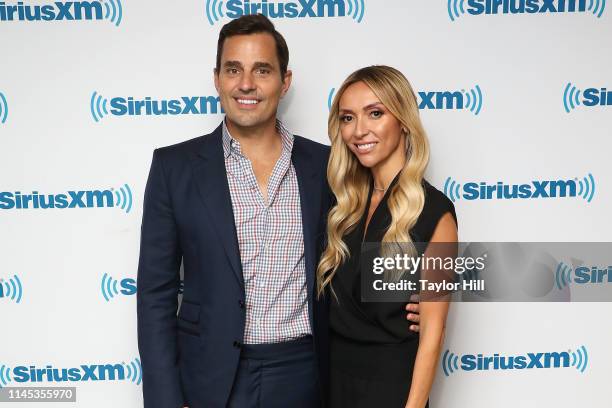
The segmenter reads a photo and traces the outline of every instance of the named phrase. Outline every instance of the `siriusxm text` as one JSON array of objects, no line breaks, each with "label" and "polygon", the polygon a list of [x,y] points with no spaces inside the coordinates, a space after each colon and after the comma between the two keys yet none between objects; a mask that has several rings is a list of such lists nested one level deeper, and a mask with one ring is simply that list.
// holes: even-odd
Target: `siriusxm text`
[{"label": "siriusxm text", "polygon": [[9,6],[4,2],[0,2],[0,21],[38,21],[77,20],[103,20],[103,10],[102,3],[98,1],[56,2],[51,4],[39,5],[26,5],[21,1]]},{"label": "siriusxm text", "polygon": [[230,0],[226,2],[227,16],[233,19],[246,15],[260,13],[271,18],[292,18],[327,17],[344,17],[346,13],[344,0],[299,0],[296,2],[279,2],[275,3],[264,0],[260,1],[238,0]]},{"label": "siriusxm text", "polygon": [[565,352],[527,353],[526,355],[504,356],[496,353],[492,356],[486,356],[482,354],[474,355],[468,354],[461,356],[461,368],[465,371],[525,369],[550,368],[570,367],[570,353]]},{"label": "siriusxm text", "polygon": [[91,191],[69,191],[59,194],[41,194],[37,191],[34,191],[30,194],[23,194],[19,191],[13,192],[0,192],[0,209],[46,209],[84,208],[105,207],[115,207],[113,192],[110,190],[93,190]]},{"label": "siriusxm text", "polygon": [[589,267],[585,266],[580,266],[575,268],[574,274],[575,274],[574,282],[579,284],[596,283],[612,283],[612,266],[608,266],[607,268],[601,268],[601,269],[596,266]]},{"label": "siriusxm text", "polygon": [[126,368],[121,364],[111,364],[99,365],[80,365],[79,367],[67,368],[53,368],[50,364],[43,368],[38,368],[35,366],[18,366],[13,368],[13,380],[18,383],[31,382],[68,382],[91,381],[122,380],[126,380]]},{"label": "siriusxm text", "polygon": [[541,181],[535,180],[527,184],[506,184],[501,181],[493,184],[471,182],[463,184],[463,193],[462,197],[468,200],[483,199],[525,199],[536,198],[575,197],[577,194],[577,184],[575,180],[547,180]]},{"label": "siriusxm text", "polygon": [[467,0],[467,6],[466,11],[470,14],[474,15],[491,14],[522,14],[551,13],[584,12],[588,9],[586,0]]},{"label": "siriusxm text", "polygon": [[110,100],[110,111],[113,115],[120,116],[127,115],[131,116],[148,115],[177,115],[200,114],[210,114],[225,113],[220,105],[220,98],[213,96],[196,96],[194,97],[184,96],[179,99],[163,100],[155,100],[150,97],[146,97],[141,100],[135,99],[131,97],[126,98],[122,97],[115,97]]}]

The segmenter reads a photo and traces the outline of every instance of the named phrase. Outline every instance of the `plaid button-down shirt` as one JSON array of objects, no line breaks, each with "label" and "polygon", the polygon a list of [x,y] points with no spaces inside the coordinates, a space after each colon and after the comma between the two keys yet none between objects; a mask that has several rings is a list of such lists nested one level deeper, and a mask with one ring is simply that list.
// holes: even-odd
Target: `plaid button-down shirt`
[{"label": "plaid button-down shirt", "polygon": [[240,144],[230,135],[224,120],[223,125],[223,148],[228,181],[236,227],[246,293],[246,326],[243,340],[245,344],[275,343],[298,338],[310,334],[311,330],[308,314],[307,291],[305,272],[304,243],[298,182],[294,167],[291,162],[291,153],[293,145],[293,135],[277,120],[277,129],[282,139],[282,152],[268,180],[267,205],[258,185],[250,160],[242,154]]}]

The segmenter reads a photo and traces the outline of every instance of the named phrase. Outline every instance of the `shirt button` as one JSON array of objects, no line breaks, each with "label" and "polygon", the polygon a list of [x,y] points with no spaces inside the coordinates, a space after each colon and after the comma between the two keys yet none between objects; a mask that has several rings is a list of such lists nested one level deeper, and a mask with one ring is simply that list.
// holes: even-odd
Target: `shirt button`
[{"label": "shirt button", "polygon": [[234,347],[237,348],[241,348],[242,345],[240,341],[234,341],[233,344]]},{"label": "shirt button", "polygon": [[265,287],[265,282],[261,281],[260,281],[258,285],[258,286],[262,288]]}]

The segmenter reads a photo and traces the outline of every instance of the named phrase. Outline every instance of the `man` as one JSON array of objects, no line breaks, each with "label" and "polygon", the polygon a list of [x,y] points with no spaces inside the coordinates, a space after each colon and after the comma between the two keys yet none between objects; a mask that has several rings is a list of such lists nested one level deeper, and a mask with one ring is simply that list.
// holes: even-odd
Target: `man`
[{"label": "man", "polygon": [[[268,19],[260,15],[248,15],[226,24],[219,34],[214,82],[226,114],[225,120],[213,133],[175,145],[155,150],[145,194],[138,279],[138,338],[143,371],[143,393],[146,408],[208,407],[321,407],[327,385],[327,310],[325,302],[315,299],[315,272],[330,201],[326,178],[328,147],[291,134],[276,117],[279,102],[291,85],[292,73],[287,69],[289,54],[285,41]],[[184,292],[180,312],[176,315],[181,259],[184,266]]]}]

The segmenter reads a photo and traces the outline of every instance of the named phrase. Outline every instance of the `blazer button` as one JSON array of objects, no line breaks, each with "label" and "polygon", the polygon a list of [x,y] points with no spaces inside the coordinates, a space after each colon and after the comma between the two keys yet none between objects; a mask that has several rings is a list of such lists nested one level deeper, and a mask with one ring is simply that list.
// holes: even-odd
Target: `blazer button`
[{"label": "blazer button", "polygon": [[239,300],[238,303],[239,303],[239,307],[243,309],[245,308],[245,302],[243,300]]},{"label": "blazer button", "polygon": [[241,342],[237,341],[234,341],[233,344],[234,347],[237,348],[241,348],[242,345]]}]

